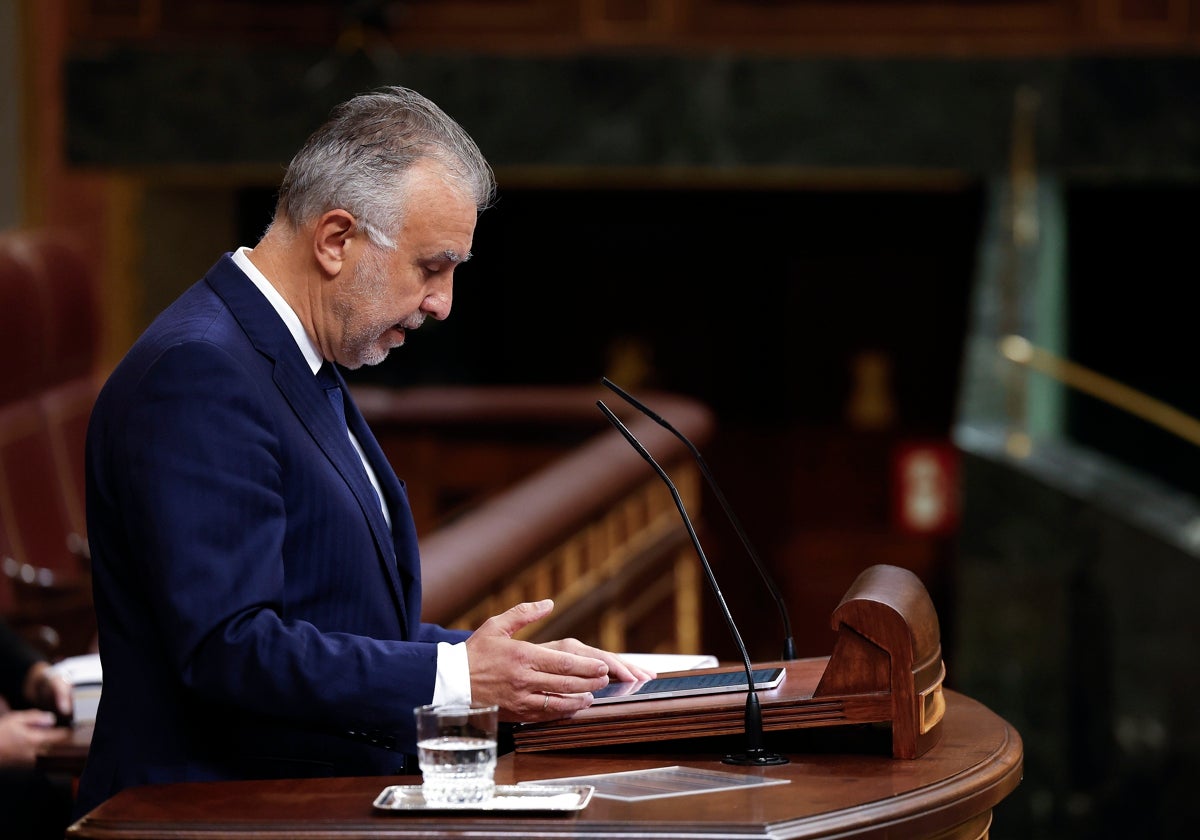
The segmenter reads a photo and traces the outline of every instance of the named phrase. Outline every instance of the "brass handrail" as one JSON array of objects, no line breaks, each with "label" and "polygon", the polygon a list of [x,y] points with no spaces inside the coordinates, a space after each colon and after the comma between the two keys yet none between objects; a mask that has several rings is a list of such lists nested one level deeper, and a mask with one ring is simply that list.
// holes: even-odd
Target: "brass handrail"
[{"label": "brass handrail", "polygon": [[1195,445],[1200,446],[1200,421],[1161,401],[1140,392],[1133,388],[1035,345],[1023,337],[1009,334],[999,341],[999,350],[1002,356],[1019,365],[1035,370],[1075,389],[1088,394],[1161,428]]}]

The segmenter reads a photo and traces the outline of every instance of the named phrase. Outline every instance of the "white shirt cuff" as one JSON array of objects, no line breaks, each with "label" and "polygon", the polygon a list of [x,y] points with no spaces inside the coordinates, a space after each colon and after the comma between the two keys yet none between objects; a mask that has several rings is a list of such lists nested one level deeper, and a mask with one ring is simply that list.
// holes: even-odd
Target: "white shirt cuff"
[{"label": "white shirt cuff", "polygon": [[433,705],[456,704],[471,704],[470,674],[465,643],[452,644],[441,641],[438,645],[435,685],[432,701]]}]

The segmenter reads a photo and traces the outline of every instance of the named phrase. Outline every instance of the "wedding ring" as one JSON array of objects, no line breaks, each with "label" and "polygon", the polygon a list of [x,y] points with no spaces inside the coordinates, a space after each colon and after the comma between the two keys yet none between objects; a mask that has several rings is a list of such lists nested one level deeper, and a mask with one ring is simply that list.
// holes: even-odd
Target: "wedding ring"
[{"label": "wedding ring", "polygon": [[544,712],[548,710],[549,694],[544,692],[544,700],[542,710]]}]

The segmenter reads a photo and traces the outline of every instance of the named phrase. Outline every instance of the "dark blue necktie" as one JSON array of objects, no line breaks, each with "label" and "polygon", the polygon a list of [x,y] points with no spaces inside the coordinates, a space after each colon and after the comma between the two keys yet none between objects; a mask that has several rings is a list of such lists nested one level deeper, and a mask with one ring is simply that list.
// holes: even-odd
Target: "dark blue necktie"
[{"label": "dark blue necktie", "polygon": [[338,379],[331,363],[327,361],[319,369],[316,375],[317,381],[325,391],[328,399],[335,412],[335,416],[339,419],[343,426],[347,426],[343,397]]},{"label": "dark blue necktie", "polygon": [[[357,443],[351,434],[346,418],[343,393],[336,373],[331,362],[325,361],[319,369],[316,375],[317,382],[325,391],[328,399],[347,436],[359,451],[359,461],[363,469],[363,473],[367,478],[369,483],[374,484],[371,478],[370,471]],[[381,490],[377,487],[373,487],[385,519],[390,527],[391,523],[391,518],[384,504]]]}]

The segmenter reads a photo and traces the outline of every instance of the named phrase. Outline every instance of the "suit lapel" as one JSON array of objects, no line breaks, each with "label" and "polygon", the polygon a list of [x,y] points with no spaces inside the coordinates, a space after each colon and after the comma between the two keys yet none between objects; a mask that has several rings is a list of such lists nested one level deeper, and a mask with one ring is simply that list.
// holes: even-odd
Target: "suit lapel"
[{"label": "suit lapel", "polygon": [[[369,526],[402,620],[407,626],[409,609],[405,602],[405,590],[398,576],[396,547],[379,503],[379,497],[371,483],[340,419],[336,414],[291,335],[273,307],[226,255],[208,275],[207,280],[225,301],[257,349],[275,361],[273,378],[276,385],[353,493]],[[354,429],[353,417],[363,425],[354,432],[366,450],[368,440],[381,459],[371,462],[388,496],[388,482],[397,482],[391,469],[346,390],[339,374],[348,420]],[[406,520],[411,528],[411,515],[404,500],[404,517],[397,510],[404,498],[402,490],[392,497],[398,501],[392,507],[394,521]]]},{"label": "suit lapel", "polygon": [[[380,495],[371,483],[360,457],[349,437],[348,430],[329,402],[328,396],[304,362],[295,389],[282,383],[291,378],[291,366],[276,364],[276,379],[285,394],[296,393],[303,408],[298,410],[299,415],[352,491],[369,525],[403,620],[406,624],[409,611],[404,595],[406,591],[399,578],[396,545],[381,506]],[[341,389],[347,422],[361,445],[384,491],[384,503],[388,503],[388,480],[397,481],[386,459],[369,459],[370,447],[378,452],[378,446],[349,395],[340,373],[335,366],[334,371]],[[403,519],[392,505],[394,523]]]},{"label": "suit lapel", "polygon": [[[343,395],[348,425],[362,447],[367,460],[376,474],[392,521],[390,538],[397,547],[397,554],[407,560],[416,557],[417,537],[411,511],[403,484],[396,476],[394,470],[342,380]],[[405,561],[400,561],[399,572],[411,578],[416,577],[417,569],[410,568]]]},{"label": "suit lapel", "polygon": [[[391,519],[390,542],[393,560],[389,567],[401,576],[403,585],[399,589],[407,598],[406,614],[415,622],[409,630],[415,633],[420,617],[420,602],[421,598],[418,537],[405,489],[358,408],[342,380],[342,385],[347,423],[358,441],[379,482]],[[381,523],[385,521],[376,503],[376,507]],[[373,497],[379,500],[368,481]]]}]

